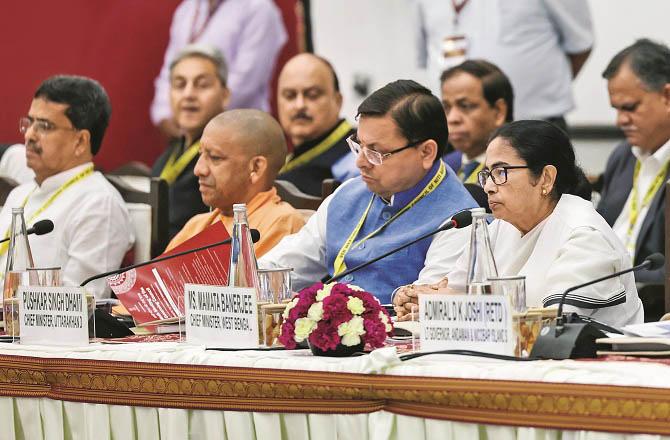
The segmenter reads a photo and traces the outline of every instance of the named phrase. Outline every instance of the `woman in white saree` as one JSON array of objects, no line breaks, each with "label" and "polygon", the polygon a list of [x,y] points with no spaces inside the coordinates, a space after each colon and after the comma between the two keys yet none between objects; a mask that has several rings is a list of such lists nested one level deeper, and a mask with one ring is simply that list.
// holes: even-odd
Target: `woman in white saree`
[{"label": "woman in white saree", "polygon": [[[502,127],[493,134],[486,153],[486,166],[479,174],[479,182],[487,194],[490,207],[496,219],[488,227],[499,276],[521,275],[526,277],[526,296],[528,307],[557,306],[562,292],[569,287],[631,267],[632,259],[607,223],[595,210],[590,201],[590,188],[580,168],[576,166],[573,148],[566,134],[552,124],[542,121],[517,121]],[[634,277],[630,273],[569,293],[566,299],[564,311],[586,315],[614,326],[643,322],[643,308],[636,291]],[[406,286],[399,289],[394,298],[394,303],[399,319],[409,319],[416,306],[418,293],[434,292],[434,286]],[[453,269],[445,271],[446,276],[438,285],[463,293],[468,260],[466,251]],[[433,261],[426,261],[426,266],[440,267],[439,256]]]}]

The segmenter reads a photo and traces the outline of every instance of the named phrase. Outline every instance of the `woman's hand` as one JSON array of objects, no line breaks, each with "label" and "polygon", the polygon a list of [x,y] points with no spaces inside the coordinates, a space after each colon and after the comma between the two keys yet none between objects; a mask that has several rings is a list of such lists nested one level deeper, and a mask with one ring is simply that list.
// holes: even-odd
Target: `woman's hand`
[{"label": "woman's hand", "polygon": [[438,289],[445,289],[448,285],[448,279],[445,277],[436,284],[426,285],[409,285],[401,286],[396,292],[393,299],[394,309],[396,313],[398,321],[403,321],[418,320],[418,294],[432,294],[437,293]]}]

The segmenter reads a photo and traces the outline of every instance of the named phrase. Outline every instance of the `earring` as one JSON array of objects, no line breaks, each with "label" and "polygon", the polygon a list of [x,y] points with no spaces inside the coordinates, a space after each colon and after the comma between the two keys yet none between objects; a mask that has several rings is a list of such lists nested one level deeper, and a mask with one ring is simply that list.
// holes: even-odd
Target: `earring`
[{"label": "earring", "polygon": [[547,190],[545,189],[542,190],[542,195],[546,195],[545,196],[547,195]]}]

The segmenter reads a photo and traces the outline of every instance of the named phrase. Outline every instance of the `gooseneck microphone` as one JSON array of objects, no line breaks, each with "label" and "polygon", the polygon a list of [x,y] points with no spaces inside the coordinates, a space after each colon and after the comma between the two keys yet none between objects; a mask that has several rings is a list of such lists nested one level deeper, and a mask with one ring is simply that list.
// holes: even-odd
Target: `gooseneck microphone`
[{"label": "gooseneck microphone", "polygon": [[[228,239],[185,251],[161,257],[124,267],[104,273],[98,274],[88,278],[81,283],[80,287],[84,286],[92,281],[109,276],[118,274],[123,272],[150,264],[161,262],[188,254],[208,249],[214,247],[231,243],[232,238],[228,238]],[[258,242],[260,238],[260,232],[255,229],[250,229],[251,237],[254,243]]]},{"label": "gooseneck microphone", "polygon": [[436,229],[421,236],[411,241],[389,251],[379,256],[358,265],[352,268],[338,274],[328,279],[325,283],[329,283],[337,280],[345,276],[380,260],[422,240],[438,233],[444,231],[454,228],[459,229],[471,225],[472,221],[472,214],[469,209],[457,213],[448,221]]},{"label": "gooseneck microphone", "polygon": [[578,323],[570,322],[569,317],[563,314],[563,308],[568,294],[578,289],[632,272],[644,269],[649,270],[656,270],[664,265],[665,259],[661,253],[655,253],[650,255],[640,264],[569,288],[564,291],[558,304],[556,323],[544,328],[536,341],[531,353],[532,357],[548,359],[562,359],[582,357],[596,357],[595,339],[606,336],[597,327],[588,322]]},{"label": "gooseneck microphone", "polygon": [[[26,234],[29,235],[33,234],[38,235],[43,235],[52,232],[54,228],[54,224],[51,220],[45,219],[37,222],[30,228],[26,230]],[[7,237],[0,240],[0,244],[7,241],[11,238]]]}]

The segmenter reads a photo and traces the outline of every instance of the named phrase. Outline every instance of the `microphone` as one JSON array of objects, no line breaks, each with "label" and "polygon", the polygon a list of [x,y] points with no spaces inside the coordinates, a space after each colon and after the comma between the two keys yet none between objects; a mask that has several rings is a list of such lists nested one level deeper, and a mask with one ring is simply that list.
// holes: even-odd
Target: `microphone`
[{"label": "microphone", "polygon": [[[160,262],[182,256],[191,253],[196,252],[218,246],[231,243],[232,238],[228,238],[228,239],[185,251],[157,258],[128,266],[89,277],[80,284],[81,288],[92,281],[112,275],[118,274],[123,272],[150,264]],[[254,244],[260,240],[260,232],[255,229],[250,229],[251,237]]]},{"label": "microphone", "polygon": [[[46,220],[41,220],[37,222],[30,228],[26,230],[26,234],[29,235],[33,234],[38,235],[43,235],[52,232],[54,228],[54,224],[51,220],[45,219]],[[0,240],[0,244],[7,241],[11,238],[7,237]]]},{"label": "microphone", "polygon": [[558,359],[596,357],[596,348],[595,339],[606,336],[598,327],[610,327],[598,323],[590,318],[580,323],[571,322],[570,315],[563,315],[563,307],[568,293],[627,273],[644,269],[649,270],[656,270],[664,265],[665,259],[661,253],[652,253],[640,264],[624,270],[595,279],[569,288],[564,291],[558,303],[556,322],[548,327],[543,328],[531,351],[531,357],[547,359]]},{"label": "microphone", "polygon": [[465,210],[457,213],[448,221],[436,229],[421,236],[411,241],[389,251],[384,254],[367,261],[334,276],[328,279],[325,283],[329,283],[337,280],[347,275],[367,266],[403,249],[440,232],[454,228],[459,229],[471,225],[472,221],[472,214],[470,210]]}]

